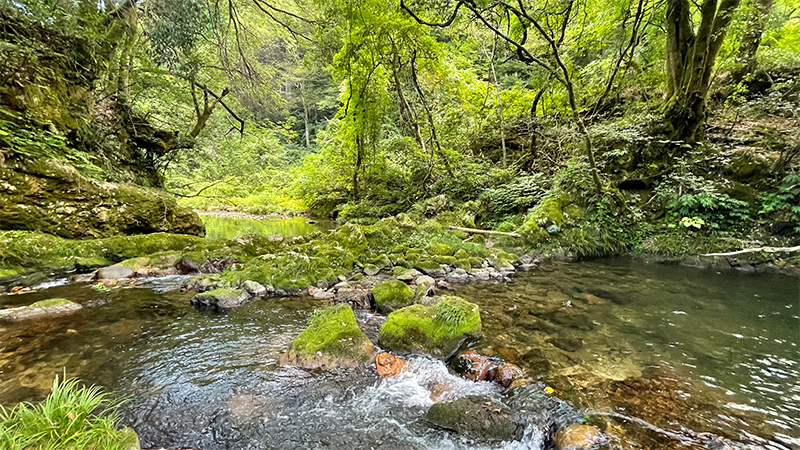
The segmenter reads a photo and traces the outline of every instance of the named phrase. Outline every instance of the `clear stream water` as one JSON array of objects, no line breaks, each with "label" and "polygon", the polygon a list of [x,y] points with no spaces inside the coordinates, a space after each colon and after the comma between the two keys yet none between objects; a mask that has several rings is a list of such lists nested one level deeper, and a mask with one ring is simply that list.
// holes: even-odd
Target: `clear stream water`
[{"label": "clear stream water", "polygon": [[[52,297],[66,297],[86,306],[70,316],[0,326],[0,405],[43,398],[57,373],[81,378],[128,397],[123,417],[140,435],[143,446],[196,447],[206,450],[240,449],[371,448],[394,449],[541,448],[542,436],[529,435],[520,443],[491,444],[471,441],[430,426],[423,419],[437,385],[447,385],[443,400],[478,394],[502,395],[493,384],[470,382],[451,375],[443,363],[422,357],[412,358],[410,372],[381,384],[371,370],[313,373],[277,364],[280,355],[303,328],[312,310],[324,304],[309,298],[259,299],[226,315],[201,314],[189,305],[190,294],[177,291],[183,277],[155,278],[142,286],[99,293],[82,284],[63,285],[23,295],[0,296],[0,307],[20,305]],[[628,260],[605,260],[563,264],[552,262],[507,284],[476,284],[460,287],[457,294],[481,305],[485,337],[474,346],[480,351],[515,362],[612,435],[612,448],[723,448],[712,436],[721,436],[754,448],[800,449],[800,278],[782,275],[748,274],[645,264]],[[356,311],[360,323],[371,321],[372,312]]]}]

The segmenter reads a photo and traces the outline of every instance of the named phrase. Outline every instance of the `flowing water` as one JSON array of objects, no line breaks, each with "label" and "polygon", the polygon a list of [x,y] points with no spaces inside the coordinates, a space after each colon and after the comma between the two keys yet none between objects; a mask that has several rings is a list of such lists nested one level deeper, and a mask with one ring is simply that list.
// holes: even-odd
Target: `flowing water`
[{"label": "flowing water", "polygon": [[[222,316],[198,312],[189,305],[190,294],[177,291],[183,277],[153,279],[138,287],[98,292],[83,284],[57,285],[29,294],[0,297],[0,307],[28,304],[45,298],[66,297],[85,306],[71,316],[0,325],[0,405],[43,398],[56,374],[78,377],[128,397],[123,417],[140,435],[143,446],[197,447],[203,450],[297,448],[384,448],[388,449],[541,448],[544,437],[532,432],[518,443],[475,442],[429,426],[423,418],[438,385],[442,401],[475,394],[502,395],[494,384],[470,382],[451,375],[443,363],[422,357],[412,358],[409,372],[381,383],[372,371],[310,372],[278,365],[279,356],[305,325],[312,310],[325,304],[309,298],[260,299]],[[607,260],[565,264],[550,263],[507,284],[477,284],[460,287],[457,294],[481,305],[485,336],[475,347],[480,351],[515,362],[611,435],[613,448],[722,448],[717,435],[759,448],[800,449],[800,278],[781,275],[747,274],[645,264],[628,260]],[[370,322],[372,312],[356,311],[360,323]]]}]

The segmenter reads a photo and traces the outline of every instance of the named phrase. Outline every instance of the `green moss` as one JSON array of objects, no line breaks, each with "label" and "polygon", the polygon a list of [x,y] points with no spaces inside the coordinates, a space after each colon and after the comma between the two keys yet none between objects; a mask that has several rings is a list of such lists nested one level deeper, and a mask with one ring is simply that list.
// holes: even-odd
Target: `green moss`
[{"label": "green moss", "polygon": [[373,288],[372,293],[377,310],[382,313],[386,313],[411,305],[414,300],[414,293],[408,285],[401,281],[397,280],[391,280],[378,284]]},{"label": "green moss", "polygon": [[340,304],[316,311],[309,322],[309,326],[296,338],[292,341],[291,348],[300,362],[308,358],[314,359],[319,354],[324,356],[356,361],[361,363],[369,361],[372,353],[368,350],[373,348],[366,335],[359,329],[353,312],[350,306],[346,304]]},{"label": "green moss", "polygon": [[25,269],[21,267],[11,267],[7,268],[0,268],[0,278],[3,278],[15,276],[25,272]]},{"label": "green moss", "polygon": [[129,259],[166,251],[189,251],[203,249],[218,249],[222,247],[221,243],[193,236],[158,233],[146,235],[120,236],[102,239],[80,240],[65,239],[43,233],[20,231],[0,231],[0,267],[20,267],[42,269],[57,269],[77,266],[92,267],[117,263]]},{"label": "green moss", "polygon": [[358,272],[354,274],[353,275],[351,279],[355,281],[359,281],[363,279],[363,273],[359,272]]},{"label": "green moss", "polygon": [[455,255],[454,253],[455,258],[459,260],[463,260],[468,258],[471,256],[462,248],[455,252]]},{"label": "green moss", "polygon": [[54,298],[52,299],[42,300],[26,306],[22,309],[30,310],[50,307],[72,305],[74,303],[69,300],[62,298]]},{"label": "green moss", "polygon": [[473,268],[478,268],[482,267],[484,259],[477,257],[470,257],[468,260],[470,264]]},{"label": "green moss", "polygon": [[430,271],[441,270],[439,263],[429,260],[424,260],[414,264],[414,268],[424,272],[425,271]]},{"label": "green moss", "polygon": [[466,259],[461,259],[456,261],[454,265],[458,268],[465,269],[463,270],[468,270],[472,268],[472,264],[470,262],[468,258]]},{"label": "green moss", "polygon": [[410,272],[410,269],[407,268],[402,266],[395,266],[393,269],[393,276],[399,276],[404,274]]},{"label": "green moss", "polygon": [[440,264],[454,265],[456,261],[456,258],[452,256],[439,256],[435,258],[435,261]]},{"label": "green moss", "polygon": [[129,267],[135,270],[143,268],[148,266],[150,262],[150,258],[146,257],[137,257],[139,258],[134,258],[122,261],[117,264],[128,267]]},{"label": "green moss", "polygon": [[418,229],[420,232],[430,234],[438,234],[442,233],[443,229],[441,224],[437,220],[431,219],[420,225]]},{"label": "green moss", "polygon": [[479,307],[458,297],[445,297],[435,305],[429,307],[417,304],[400,309],[390,313],[380,331],[379,339],[382,346],[395,351],[425,352],[441,357],[446,357],[456,351],[464,339],[480,336],[481,330],[481,323]]},{"label": "green moss", "polygon": [[446,244],[442,243],[434,243],[428,246],[427,250],[430,255],[439,256],[453,256],[455,252],[453,248]]}]

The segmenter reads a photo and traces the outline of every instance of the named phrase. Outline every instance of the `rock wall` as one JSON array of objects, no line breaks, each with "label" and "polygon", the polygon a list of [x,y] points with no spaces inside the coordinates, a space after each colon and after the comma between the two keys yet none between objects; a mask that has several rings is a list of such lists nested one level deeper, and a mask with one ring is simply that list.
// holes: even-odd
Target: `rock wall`
[{"label": "rock wall", "polygon": [[38,231],[68,238],[99,238],[122,234],[140,234],[163,232],[205,236],[205,227],[198,215],[189,209],[179,206],[173,198],[162,192],[126,184],[102,183],[83,177],[70,167],[56,162],[39,161],[31,163],[8,163],[0,168],[0,229]]}]

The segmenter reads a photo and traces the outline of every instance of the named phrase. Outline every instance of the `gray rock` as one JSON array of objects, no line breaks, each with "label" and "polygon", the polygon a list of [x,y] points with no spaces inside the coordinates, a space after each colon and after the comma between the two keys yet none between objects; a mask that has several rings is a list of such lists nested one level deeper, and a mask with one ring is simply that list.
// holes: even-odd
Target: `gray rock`
[{"label": "gray rock", "polygon": [[334,285],[334,288],[339,289],[346,289],[351,287],[349,283],[346,281],[342,281]]},{"label": "gray rock", "polygon": [[268,292],[266,287],[254,281],[247,280],[242,283],[242,289],[246,291],[250,296],[258,297],[267,295]]},{"label": "gray rock", "polygon": [[465,270],[460,268],[456,268],[456,269],[447,274],[446,278],[447,282],[454,283],[463,283],[469,281],[469,274]]},{"label": "gray rock", "polygon": [[472,275],[476,281],[486,281],[490,280],[490,272],[483,270],[477,270],[472,273]]},{"label": "gray rock", "polygon": [[363,271],[365,275],[369,276],[373,276],[377,275],[380,271],[381,269],[375,265],[371,264],[366,264],[364,267]]},{"label": "gray rock", "polygon": [[192,305],[199,309],[210,309],[219,312],[224,312],[243,305],[250,301],[253,297],[243,290],[233,289],[217,289],[212,291],[195,295],[191,300]]},{"label": "gray rock", "polygon": [[427,283],[433,285],[435,284],[435,280],[431,277],[426,275],[420,275],[414,279],[414,284],[419,285],[423,283]]},{"label": "gray rock", "polygon": [[425,418],[437,426],[471,438],[499,441],[520,440],[525,428],[521,428],[512,421],[511,410],[505,405],[487,395],[485,396],[469,396],[453,401],[435,404],[430,407]]},{"label": "gray rock", "polygon": [[560,232],[561,230],[559,226],[557,224],[553,223],[546,227],[546,229],[547,233],[551,234],[555,234]]},{"label": "gray rock", "polygon": [[406,282],[410,282],[414,280],[414,276],[410,271],[399,275],[395,278],[398,280]]},{"label": "gray rock", "polygon": [[97,279],[115,279],[130,278],[135,275],[135,271],[131,268],[126,266],[118,265],[114,265],[106,267],[97,270],[95,277]]},{"label": "gray rock", "polygon": [[27,306],[0,310],[0,321],[12,322],[35,318],[48,316],[65,315],[76,311],[82,308],[81,305],[62,298],[57,298],[36,302]]}]

